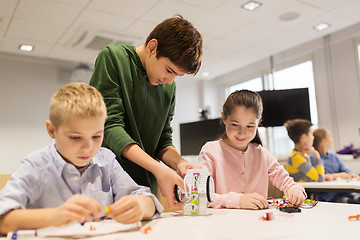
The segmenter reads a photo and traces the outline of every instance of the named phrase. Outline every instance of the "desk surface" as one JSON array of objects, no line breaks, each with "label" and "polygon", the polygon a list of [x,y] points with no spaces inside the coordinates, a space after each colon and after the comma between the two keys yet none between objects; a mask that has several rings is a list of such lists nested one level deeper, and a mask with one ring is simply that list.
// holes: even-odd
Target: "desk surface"
[{"label": "desk surface", "polygon": [[344,180],[333,180],[335,181],[317,182],[298,182],[306,189],[312,191],[329,191],[348,192],[360,192],[360,181],[352,180],[348,181]]},{"label": "desk surface", "polygon": [[[360,221],[349,221],[348,217],[360,214],[360,205],[321,202],[312,209],[302,209],[301,213],[288,214],[280,212],[276,209],[260,210],[218,209],[208,209],[209,216],[183,216],[177,212],[169,213],[165,213],[159,218],[152,221],[152,232],[145,234],[135,229],[129,230],[123,232],[93,237],[88,239],[119,239],[123,240],[150,239],[158,240],[165,239],[177,240],[192,239],[200,240],[204,239],[208,240],[255,239],[273,239],[277,240],[284,239],[288,240],[297,239],[356,239],[359,235]],[[271,221],[264,221],[260,220],[261,216],[268,212],[274,212],[274,219]],[[54,240],[55,238],[47,238]]]}]

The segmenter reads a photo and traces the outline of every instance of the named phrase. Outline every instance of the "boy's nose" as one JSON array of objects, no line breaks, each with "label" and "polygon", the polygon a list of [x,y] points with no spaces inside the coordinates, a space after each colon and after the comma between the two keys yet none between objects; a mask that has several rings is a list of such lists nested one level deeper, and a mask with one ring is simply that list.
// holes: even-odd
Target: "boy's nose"
[{"label": "boy's nose", "polygon": [[177,77],[173,75],[175,74],[170,74],[165,77],[165,82],[169,85],[171,85],[174,80],[174,79]]},{"label": "boy's nose", "polygon": [[171,80],[167,81],[167,84],[170,85],[171,85],[174,80],[175,79],[169,79]]},{"label": "boy's nose", "polygon": [[92,142],[90,141],[85,141],[82,148],[85,149],[91,149],[92,145]]}]

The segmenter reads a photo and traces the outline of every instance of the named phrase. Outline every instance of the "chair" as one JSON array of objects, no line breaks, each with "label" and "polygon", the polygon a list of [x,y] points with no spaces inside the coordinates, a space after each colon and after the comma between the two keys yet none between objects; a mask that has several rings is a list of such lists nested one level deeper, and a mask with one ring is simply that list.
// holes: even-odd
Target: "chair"
[{"label": "chair", "polygon": [[0,174],[0,190],[4,187],[7,182],[11,177],[11,174]]},{"label": "chair", "polygon": [[278,188],[273,185],[271,181],[269,181],[268,188],[268,197],[271,197],[275,199],[278,198],[282,198],[284,195],[284,193],[278,189]]}]

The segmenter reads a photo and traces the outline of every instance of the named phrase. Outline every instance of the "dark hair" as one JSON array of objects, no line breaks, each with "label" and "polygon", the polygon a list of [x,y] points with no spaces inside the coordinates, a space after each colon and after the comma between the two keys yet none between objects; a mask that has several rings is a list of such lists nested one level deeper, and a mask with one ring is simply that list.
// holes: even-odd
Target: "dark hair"
[{"label": "dark hair", "polygon": [[[257,120],[258,118],[260,123],[262,115],[263,109],[263,105],[262,100],[259,94],[255,92],[248,90],[237,90],[229,95],[225,102],[223,106],[223,114],[225,119],[230,115],[234,108],[238,106],[242,106],[246,108],[247,109],[253,109],[255,113]],[[262,143],[261,139],[259,135],[258,129],[256,129],[256,135],[252,141],[250,142],[255,143],[262,145]],[[221,138],[223,139],[227,139],[226,131],[222,136]]]},{"label": "dark hair", "polygon": [[196,75],[200,68],[202,60],[202,36],[192,24],[180,15],[176,15],[176,16],[165,20],[156,26],[146,39],[146,44],[153,39],[157,39],[158,43],[156,54],[157,58],[164,57],[169,58],[169,60],[182,70],[189,74],[193,74]]},{"label": "dark hair", "polygon": [[286,127],[288,134],[288,135],[290,138],[295,144],[300,142],[300,138],[302,134],[308,134],[312,125],[312,124],[310,121],[302,119],[292,119],[294,120],[289,120],[284,123],[285,128]]}]

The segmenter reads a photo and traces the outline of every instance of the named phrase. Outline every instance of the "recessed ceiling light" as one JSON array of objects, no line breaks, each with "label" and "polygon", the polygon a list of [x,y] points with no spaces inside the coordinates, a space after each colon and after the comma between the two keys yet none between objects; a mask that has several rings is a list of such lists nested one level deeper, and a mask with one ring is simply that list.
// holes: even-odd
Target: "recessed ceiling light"
[{"label": "recessed ceiling light", "polygon": [[21,44],[19,47],[19,48],[21,51],[25,51],[29,52],[34,50],[34,46],[32,45],[25,44]]},{"label": "recessed ceiling light", "polygon": [[312,27],[315,29],[319,31],[325,30],[326,29],[330,27],[331,25],[327,23],[323,23],[325,22],[318,24]]},{"label": "recessed ceiling light", "polygon": [[248,2],[243,5],[242,4],[242,8],[250,11],[254,11],[257,8],[261,6],[261,3],[255,1],[251,1],[249,2]]}]

